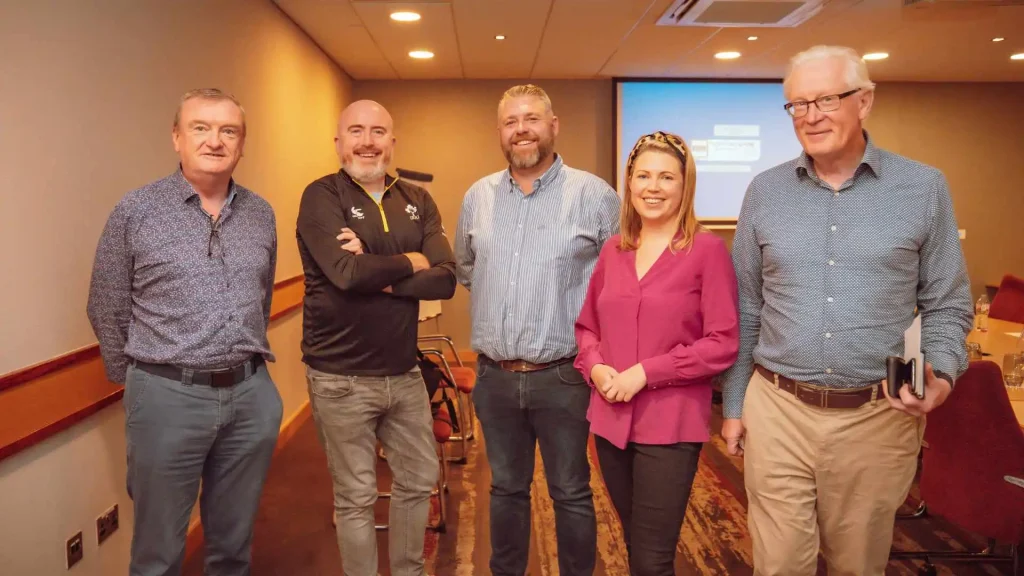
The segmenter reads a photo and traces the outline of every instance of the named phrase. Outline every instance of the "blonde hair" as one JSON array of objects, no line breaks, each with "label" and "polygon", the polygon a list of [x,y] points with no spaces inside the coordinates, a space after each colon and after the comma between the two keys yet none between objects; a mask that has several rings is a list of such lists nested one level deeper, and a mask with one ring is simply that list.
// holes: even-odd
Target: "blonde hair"
[{"label": "blonde hair", "polygon": [[696,184],[696,165],[689,147],[682,138],[674,134],[659,131],[642,137],[636,143],[627,160],[626,173],[626,196],[621,204],[620,215],[620,249],[626,251],[636,250],[639,245],[639,237],[642,226],[640,217],[632,203],[631,181],[636,160],[645,152],[652,151],[668,154],[680,161],[683,183],[682,197],[676,220],[677,224],[677,236],[669,247],[674,251],[689,249],[696,234],[705,230],[695,215],[694,204]]},{"label": "blonde hair", "polygon": [[849,89],[864,89],[869,90],[874,89],[875,85],[870,79],[867,66],[862,57],[852,48],[840,46],[816,45],[795,55],[790,59],[784,79],[783,84],[784,93],[788,94],[791,75],[796,68],[809,62],[837,58],[843,60],[845,67],[845,79]]},{"label": "blonde hair", "polygon": [[191,90],[185,93],[181,98],[174,117],[172,128],[176,130],[179,126],[182,108],[186,102],[192,99],[197,98],[216,101],[230,101],[238,107],[242,115],[242,128],[243,134],[246,132],[245,111],[242,105],[234,96],[219,89],[213,88],[201,88]]},{"label": "blonde hair", "polygon": [[528,96],[536,97],[544,103],[546,112],[553,112],[551,100],[546,92],[540,87],[533,84],[526,84],[524,85],[517,85],[506,90],[499,101],[498,106],[499,114],[501,109],[508,100],[519,97]]}]

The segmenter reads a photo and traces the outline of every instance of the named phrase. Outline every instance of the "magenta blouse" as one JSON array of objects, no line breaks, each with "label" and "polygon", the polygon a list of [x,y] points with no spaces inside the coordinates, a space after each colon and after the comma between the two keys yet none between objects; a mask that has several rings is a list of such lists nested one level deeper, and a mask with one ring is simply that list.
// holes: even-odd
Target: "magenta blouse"
[{"label": "magenta blouse", "polygon": [[619,250],[620,235],[612,236],[602,248],[575,330],[579,351],[574,364],[592,387],[591,370],[596,364],[606,364],[621,372],[640,362],[647,376],[647,385],[627,403],[610,403],[592,389],[588,415],[592,433],[623,449],[630,442],[645,444],[671,444],[679,442],[705,442],[710,438],[711,378],[731,366],[737,357],[739,329],[737,283],[730,255],[721,239],[710,233],[698,233],[689,250],[663,252],[639,282],[635,269],[636,252]]}]

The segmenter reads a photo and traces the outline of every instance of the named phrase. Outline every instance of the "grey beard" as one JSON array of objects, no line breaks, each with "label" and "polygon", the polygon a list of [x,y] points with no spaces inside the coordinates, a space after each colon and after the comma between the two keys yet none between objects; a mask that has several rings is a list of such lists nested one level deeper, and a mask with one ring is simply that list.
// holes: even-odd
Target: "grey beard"
[{"label": "grey beard", "polygon": [[362,171],[362,172],[349,165],[343,165],[343,169],[348,173],[351,178],[357,182],[364,183],[373,182],[378,180],[386,174],[386,166],[382,166],[371,170]]}]

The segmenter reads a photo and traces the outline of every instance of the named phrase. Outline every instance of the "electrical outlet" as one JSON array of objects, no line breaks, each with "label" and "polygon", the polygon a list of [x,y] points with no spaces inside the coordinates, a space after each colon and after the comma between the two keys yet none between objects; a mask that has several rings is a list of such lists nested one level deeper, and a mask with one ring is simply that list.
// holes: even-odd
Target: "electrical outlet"
[{"label": "electrical outlet", "polygon": [[82,532],[79,532],[67,541],[66,552],[67,567],[69,570],[77,563],[82,560],[84,554],[83,537]]},{"label": "electrical outlet", "polygon": [[111,534],[117,530],[119,526],[118,509],[116,503],[102,515],[98,517],[96,521],[97,535],[97,543],[102,544]]}]

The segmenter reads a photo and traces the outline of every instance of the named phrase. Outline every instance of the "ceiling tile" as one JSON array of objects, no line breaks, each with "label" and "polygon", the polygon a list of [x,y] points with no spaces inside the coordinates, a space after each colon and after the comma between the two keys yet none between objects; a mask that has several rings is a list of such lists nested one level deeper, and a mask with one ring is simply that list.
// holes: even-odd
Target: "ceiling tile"
[{"label": "ceiling tile", "polygon": [[545,28],[540,50],[532,72],[534,78],[573,78],[597,76],[630,32],[654,6],[664,4],[664,0],[555,0]]},{"label": "ceiling tile", "polygon": [[[540,45],[545,20],[553,0],[453,0],[453,10],[464,72],[467,78],[528,78]],[[505,35],[507,39],[500,41],[494,40],[497,34]]]},{"label": "ceiling tile", "polygon": [[[653,25],[673,0],[446,0],[402,2],[387,0],[274,0],[279,6],[355,79],[419,78],[587,78],[597,76],[779,78],[792,54],[816,44],[841,44],[862,52],[880,50],[890,52],[889,60],[868,63],[875,81],[1024,81],[1024,61],[1009,61],[1009,54],[1024,51],[1024,10],[1019,7],[966,6],[963,2],[923,2],[907,9],[897,0],[830,0],[814,18],[796,28],[753,28],[661,27]],[[424,15],[418,23],[400,24],[388,19],[389,12],[408,7]],[[716,61],[712,55],[720,50],[738,50],[744,55],[737,61]],[[416,61],[407,56],[409,50],[421,48],[435,52],[434,60]],[[991,43],[993,36],[1006,37],[1006,42]],[[498,32],[508,37],[503,42],[493,40]],[[751,33],[760,37],[755,43],[745,40]]]},{"label": "ceiling tile", "polygon": [[[427,79],[462,78],[463,74],[451,5],[449,2],[384,2],[360,0],[351,3],[359,17],[384,56],[402,79]],[[399,10],[411,10],[419,13],[422,18],[415,22],[397,22],[390,19],[390,13]],[[426,60],[416,60],[407,55],[414,50],[427,50],[434,53],[434,58]]]},{"label": "ceiling tile", "polygon": [[348,0],[275,0],[279,7],[299,26],[351,77],[357,79],[397,79],[397,74],[374,43],[368,32],[362,25],[360,19]]}]

